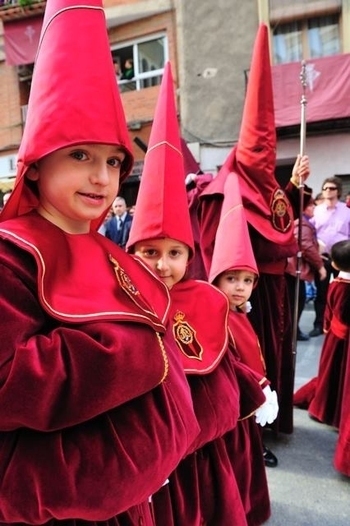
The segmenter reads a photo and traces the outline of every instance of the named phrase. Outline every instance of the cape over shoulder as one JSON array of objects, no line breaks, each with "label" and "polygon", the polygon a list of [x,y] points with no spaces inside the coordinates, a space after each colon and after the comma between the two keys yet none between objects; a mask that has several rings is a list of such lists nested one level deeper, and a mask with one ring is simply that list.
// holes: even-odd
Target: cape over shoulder
[{"label": "cape over shoulder", "polygon": [[228,323],[229,305],[226,296],[212,285],[204,281],[188,279],[177,284],[170,290],[171,300],[171,309],[170,320],[175,340],[181,352],[181,357],[184,369],[187,374],[207,374],[215,370],[226,352],[228,344]]},{"label": "cape over shoulder", "polygon": [[54,318],[72,323],[80,323],[84,321],[109,320],[122,320],[146,324],[163,333],[170,305],[169,293],[165,285],[159,281],[143,263],[134,259],[105,237],[95,232],[79,235],[68,234],[34,212],[30,213],[1,223],[0,228],[0,237],[28,252],[35,258],[38,270],[38,295],[43,309]]}]

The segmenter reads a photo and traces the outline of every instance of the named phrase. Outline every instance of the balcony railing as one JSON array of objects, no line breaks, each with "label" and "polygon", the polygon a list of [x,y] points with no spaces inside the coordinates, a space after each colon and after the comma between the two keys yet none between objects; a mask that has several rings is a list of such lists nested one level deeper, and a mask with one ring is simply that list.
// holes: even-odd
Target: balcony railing
[{"label": "balcony railing", "polygon": [[21,19],[40,14],[44,13],[45,8],[46,4],[46,0],[0,0],[0,18],[5,22],[9,20]]}]

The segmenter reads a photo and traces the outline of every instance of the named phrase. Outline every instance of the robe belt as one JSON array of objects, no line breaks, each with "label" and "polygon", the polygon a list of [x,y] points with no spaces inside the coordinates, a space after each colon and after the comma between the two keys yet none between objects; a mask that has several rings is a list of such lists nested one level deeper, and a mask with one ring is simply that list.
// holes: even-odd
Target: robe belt
[{"label": "robe belt", "polygon": [[331,321],[330,328],[334,335],[341,339],[346,339],[349,333],[349,327],[343,323],[337,318],[333,317]]}]

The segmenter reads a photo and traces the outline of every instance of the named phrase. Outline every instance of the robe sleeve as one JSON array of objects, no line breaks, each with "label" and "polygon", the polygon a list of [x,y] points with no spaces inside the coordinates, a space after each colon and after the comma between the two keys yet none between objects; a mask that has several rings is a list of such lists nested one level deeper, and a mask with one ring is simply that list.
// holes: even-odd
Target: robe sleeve
[{"label": "robe sleeve", "polygon": [[83,422],[138,396],[157,386],[164,375],[166,356],[153,330],[142,325],[111,322],[96,322],[83,325],[62,325],[47,316],[37,300],[35,291],[8,267],[0,265],[1,276],[0,285],[0,304],[2,319],[0,326],[0,425],[2,432],[22,427],[45,431],[54,430]]}]

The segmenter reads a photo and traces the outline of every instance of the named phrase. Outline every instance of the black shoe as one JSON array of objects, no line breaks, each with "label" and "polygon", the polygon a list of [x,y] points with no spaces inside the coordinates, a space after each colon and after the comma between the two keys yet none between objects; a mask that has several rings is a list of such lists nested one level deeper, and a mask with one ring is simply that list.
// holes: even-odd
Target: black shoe
[{"label": "black shoe", "polygon": [[266,467],[275,467],[278,465],[278,461],[277,457],[273,454],[271,450],[269,449],[264,445],[263,446],[263,452],[264,462]]},{"label": "black shoe", "polygon": [[299,332],[298,332],[297,336],[297,340],[300,341],[308,341],[310,337],[308,334],[304,333],[301,331]]},{"label": "black shoe", "polygon": [[309,336],[312,337],[316,337],[323,334],[323,332],[321,328],[319,327],[314,327],[314,329],[309,332]]}]

